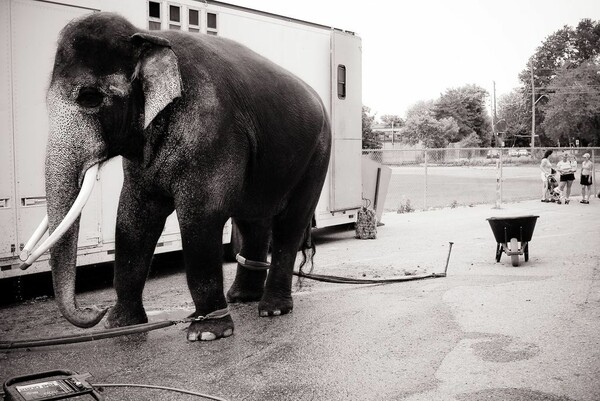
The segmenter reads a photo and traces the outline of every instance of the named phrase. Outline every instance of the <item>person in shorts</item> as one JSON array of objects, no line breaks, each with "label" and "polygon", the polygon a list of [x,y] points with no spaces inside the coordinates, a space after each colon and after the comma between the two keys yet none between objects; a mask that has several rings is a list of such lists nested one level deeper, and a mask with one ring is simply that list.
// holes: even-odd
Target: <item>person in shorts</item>
[{"label": "person in shorts", "polygon": [[591,195],[592,176],[593,168],[593,163],[590,159],[590,154],[586,152],[583,156],[583,160],[581,168],[581,172],[580,183],[582,186],[582,199],[579,203],[589,204],[589,199]]},{"label": "person in shorts", "polygon": [[564,201],[565,204],[569,204],[570,200],[570,196],[572,184],[575,179],[575,173],[577,166],[577,162],[572,159],[570,161],[568,152],[564,152],[560,161],[557,163],[556,168],[560,176],[559,189],[562,195],[560,200],[556,202],[560,204]]},{"label": "person in shorts", "polygon": [[548,178],[552,173],[553,169],[550,161],[549,160],[549,156],[554,152],[551,150],[547,150],[544,154],[540,164],[541,175],[542,185],[542,195],[541,202],[550,202],[549,197]]}]

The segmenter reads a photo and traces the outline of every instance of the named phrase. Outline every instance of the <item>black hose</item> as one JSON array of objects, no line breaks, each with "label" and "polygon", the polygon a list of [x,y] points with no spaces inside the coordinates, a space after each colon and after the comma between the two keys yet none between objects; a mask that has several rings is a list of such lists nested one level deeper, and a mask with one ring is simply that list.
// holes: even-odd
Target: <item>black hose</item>
[{"label": "black hose", "polygon": [[45,346],[60,345],[97,340],[109,338],[124,335],[136,334],[150,331],[171,326],[179,322],[173,321],[159,321],[109,329],[89,333],[85,333],[56,337],[37,339],[10,341],[0,341],[0,350],[5,350],[21,348],[29,348]]},{"label": "black hose", "polygon": [[99,388],[118,387],[130,387],[141,388],[156,389],[177,392],[184,394],[197,396],[212,400],[219,401],[227,401],[225,399],[210,395],[200,393],[177,388],[168,387],[155,385],[135,384],[116,384],[108,383],[110,384],[100,383],[96,383],[92,385]]},{"label": "black hose", "polygon": [[384,284],[395,283],[432,278],[446,277],[446,273],[434,273],[423,275],[413,275],[393,278],[385,279],[366,279],[352,278],[336,276],[313,274],[310,273],[294,272],[294,275],[301,277],[323,282],[346,284]]}]

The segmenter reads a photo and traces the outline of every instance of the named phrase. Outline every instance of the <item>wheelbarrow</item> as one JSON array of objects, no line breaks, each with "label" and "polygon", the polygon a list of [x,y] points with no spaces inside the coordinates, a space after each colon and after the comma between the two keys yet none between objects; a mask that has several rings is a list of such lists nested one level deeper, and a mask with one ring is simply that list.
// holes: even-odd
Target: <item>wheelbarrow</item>
[{"label": "wheelbarrow", "polygon": [[511,257],[512,266],[519,266],[519,256],[524,254],[524,260],[527,262],[529,258],[529,251],[528,242],[531,240],[538,216],[528,215],[529,216],[505,217],[492,217],[487,219],[489,223],[497,243],[496,250],[496,262],[500,262],[502,251]]}]

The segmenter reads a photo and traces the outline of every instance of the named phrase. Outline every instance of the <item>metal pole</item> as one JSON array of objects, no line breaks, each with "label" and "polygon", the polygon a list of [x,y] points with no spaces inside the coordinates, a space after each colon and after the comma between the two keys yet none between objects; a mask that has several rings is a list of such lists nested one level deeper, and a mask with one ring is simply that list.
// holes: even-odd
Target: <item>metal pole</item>
[{"label": "metal pole", "polygon": [[532,158],[534,154],[535,140],[535,94],[534,79],[533,64],[533,60],[530,61],[531,79],[532,101],[532,118],[531,141],[531,152]]},{"label": "metal pole", "polygon": [[[493,208],[500,209],[501,207],[501,202],[500,185],[501,179],[500,158],[496,163],[496,192],[495,207]],[[500,153],[502,148],[498,148]]]},{"label": "metal pole", "polygon": [[500,148],[500,154],[498,157],[498,162],[500,165],[500,177],[499,181],[500,191],[500,204],[502,204],[502,156],[504,149],[504,147]]},{"label": "metal pole", "polygon": [[593,147],[591,154],[591,158],[593,165],[592,173],[593,189],[593,197],[596,197],[598,194],[598,192],[596,192],[596,180],[595,173],[596,169],[595,160],[595,150]]},{"label": "metal pole", "polygon": [[428,150],[424,148],[424,171],[425,175],[424,180],[424,203],[423,210],[427,210],[427,180],[428,176],[427,172],[428,164]]}]

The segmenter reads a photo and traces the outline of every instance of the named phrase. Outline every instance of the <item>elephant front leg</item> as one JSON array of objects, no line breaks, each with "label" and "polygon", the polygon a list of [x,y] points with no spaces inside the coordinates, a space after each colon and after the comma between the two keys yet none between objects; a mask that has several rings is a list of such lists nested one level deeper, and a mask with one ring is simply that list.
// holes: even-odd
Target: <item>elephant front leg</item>
[{"label": "elephant front leg", "polygon": [[115,258],[114,287],[117,294],[117,301],[115,306],[111,308],[105,325],[109,328],[144,323],[148,321],[142,302],[142,295],[154,251],[167,217],[173,210],[172,202],[167,199],[161,199],[136,192],[131,185],[125,184],[121,194],[117,219],[115,243]]},{"label": "elephant front leg", "polygon": [[234,330],[233,320],[229,314],[224,294],[223,285],[222,259],[223,255],[222,232],[225,219],[201,216],[178,209],[178,214],[182,238],[187,280],[188,285],[195,307],[195,312],[189,317],[192,321],[187,331],[187,340],[192,341],[208,341],[231,336]]}]

